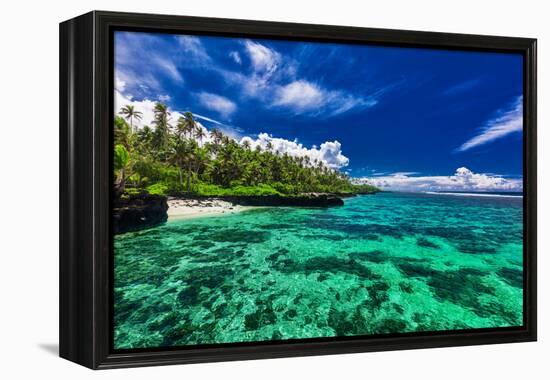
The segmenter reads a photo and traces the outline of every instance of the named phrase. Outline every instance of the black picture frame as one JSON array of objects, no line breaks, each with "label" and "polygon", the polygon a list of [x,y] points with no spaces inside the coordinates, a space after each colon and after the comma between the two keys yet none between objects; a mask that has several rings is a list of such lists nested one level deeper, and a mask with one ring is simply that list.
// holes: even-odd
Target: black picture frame
[{"label": "black picture frame", "polygon": [[[195,17],[93,11],[60,24],[60,293],[60,356],[90,368],[95,369],[316,355],[468,345],[535,341],[537,325],[536,265],[536,203],[537,191],[536,162],[536,39],[393,30]],[[524,130],[523,136],[524,224],[524,322],[522,327],[450,331],[346,338],[299,340],[154,350],[113,351],[111,330],[112,284],[112,241],[110,214],[113,96],[113,30],[125,30],[322,41],[465,50],[511,52],[522,54],[524,65]]]}]

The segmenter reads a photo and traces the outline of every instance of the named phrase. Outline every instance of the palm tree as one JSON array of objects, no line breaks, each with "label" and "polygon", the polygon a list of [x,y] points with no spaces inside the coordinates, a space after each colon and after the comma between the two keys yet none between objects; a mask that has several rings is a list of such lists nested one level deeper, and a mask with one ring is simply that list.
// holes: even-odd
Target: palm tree
[{"label": "palm tree", "polygon": [[194,164],[195,154],[198,148],[198,143],[194,140],[189,140],[185,142],[185,147],[184,151],[185,153],[185,157],[184,161],[187,168],[187,175],[186,188],[189,193],[191,189],[191,178],[193,171]]},{"label": "palm tree", "polygon": [[130,121],[130,128],[133,133],[137,132],[135,131],[133,127],[133,121],[134,119],[141,120],[142,118],[142,112],[135,110],[134,106],[132,105],[124,105],[120,110],[119,114],[123,115],[125,119]]},{"label": "palm tree", "polygon": [[147,125],[146,125],[137,133],[138,137],[138,142],[143,143],[149,141],[151,137],[152,133],[152,132],[151,128]]},{"label": "palm tree", "polygon": [[183,186],[183,169],[185,163],[191,161],[191,153],[188,142],[180,139],[175,143],[170,159],[170,161],[178,167],[180,184]]},{"label": "palm tree", "polygon": [[217,128],[213,128],[211,131],[211,136],[212,134],[213,140],[215,145],[219,145],[222,140],[224,136],[222,132]]},{"label": "palm tree", "polygon": [[121,116],[116,116],[114,122],[114,130],[115,144],[121,144],[125,146],[125,148],[130,149],[130,133],[131,135],[130,129],[126,121]]},{"label": "palm tree", "polygon": [[136,133],[136,143],[137,149],[143,153],[146,153],[150,151],[151,147],[151,143],[153,139],[154,134],[150,127],[146,125]]},{"label": "palm tree", "polygon": [[266,143],[266,149],[269,153],[273,148],[273,143],[272,145],[271,141],[268,141],[267,145]]},{"label": "palm tree", "polygon": [[206,133],[205,133],[204,129],[197,125],[194,134],[195,138],[201,143],[202,143],[203,138],[206,137]]},{"label": "palm tree", "polygon": [[188,111],[186,111],[183,116],[185,120],[184,122],[183,129],[188,136],[191,137],[194,133],[197,127],[196,122],[192,113]]},{"label": "palm tree", "polygon": [[227,136],[224,135],[222,139],[221,144],[226,147],[231,144],[231,139]]},{"label": "palm tree", "polygon": [[197,148],[194,152],[194,157],[193,157],[195,173],[195,177],[199,177],[199,174],[204,171],[209,162],[210,158],[208,150],[205,148]]},{"label": "palm tree", "polygon": [[186,120],[184,117],[180,116],[177,121],[176,128],[177,137],[181,139],[182,135],[185,135],[187,130],[187,125]]},{"label": "palm tree", "polygon": [[244,147],[247,151],[248,150],[251,148],[251,144],[249,140],[245,140],[242,145],[243,145],[243,149]]},{"label": "palm tree", "polygon": [[154,109],[155,119],[154,123],[158,125],[162,124],[167,126],[168,124],[170,113],[167,106],[163,103],[157,102],[155,105]]},{"label": "palm tree", "polygon": [[158,148],[166,150],[168,148],[169,134],[169,128],[172,126],[168,123],[169,121],[170,113],[166,105],[162,103],[158,102],[155,105],[154,110],[155,118],[153,122],[156,126],[157,142]]}]

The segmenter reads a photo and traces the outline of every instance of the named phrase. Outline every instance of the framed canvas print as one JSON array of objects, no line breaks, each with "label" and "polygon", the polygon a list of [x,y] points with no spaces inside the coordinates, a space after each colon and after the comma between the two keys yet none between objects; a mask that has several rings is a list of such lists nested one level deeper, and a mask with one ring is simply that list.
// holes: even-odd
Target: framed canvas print
[{"label": "framed canvas print", "polygon": [[60,356],[91,368],[104,368],[530,341],[536,340],[536,45],[535,39],[450,34],[125,13],[91,12],[60,25]]}]

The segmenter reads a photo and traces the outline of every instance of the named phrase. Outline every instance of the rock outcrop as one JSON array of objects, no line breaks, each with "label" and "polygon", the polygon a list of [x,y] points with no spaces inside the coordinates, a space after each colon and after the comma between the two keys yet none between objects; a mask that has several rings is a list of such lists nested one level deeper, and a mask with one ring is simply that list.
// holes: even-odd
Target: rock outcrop
[{"label": "rock outcrop", "polygon": [[[167,221],[168,217],[168,207],[167,196],[151,195],[144,192],[138,195],[126,196],[119,198],[114,201],[113,212],[113,232],[117,234],[145,229],[159,225]],[[215,197],[216,198],[230,202],[236,205],[247,206],[272,206],[295,207],[322,207],[343,206],[344,202],[341,197],[331,194],[309,193],[300,195],[288,196],[276,195],[254,196],[237,196]],[[186,196],[185,199],[210,199],[212,198],[192,197]]]},{"label": "rock outcrop", "polygon": [[168,207],[166,196],[152,195],[145,193],[140,194],[120,198],[114,201],[112,218],[113,226],[113,232],[116,234],[140,230],[158,225],[166,222],[168,217],[167,213]]}]

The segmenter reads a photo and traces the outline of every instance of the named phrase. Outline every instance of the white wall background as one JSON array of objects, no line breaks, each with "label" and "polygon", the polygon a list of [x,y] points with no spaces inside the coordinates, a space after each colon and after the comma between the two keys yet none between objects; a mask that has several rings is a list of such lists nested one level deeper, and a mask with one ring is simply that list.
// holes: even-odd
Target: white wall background
[{"label": "white wall background", "polygon": [[[550,87],[550,69],[548,53],[550,43],[549,10],[543,0],[449,1],[433,0],[369,1],[346,0],[330,1],[266,0],[261,1],[229,0],[172,1],[164,0],[108,0],[46,1],[8,0],[1,4],[0,115],[0,292],[0,377],[5,379],[32,378],[86,379],[91,377],[106,379],[197,378],[282,379],[305,378],[339,379],[343,377],[435,379],[541,379],[550,376],[548,313],[550,262],[545,256],[550,248],[550,201],[550,135],[545,127]],[[539,39],[539,250],[539,342],[532,343],[284,359],[92,372],[57,357],[58,314],[58,22],[94,9],[345,25],[401,29],[535,37]]]}]

